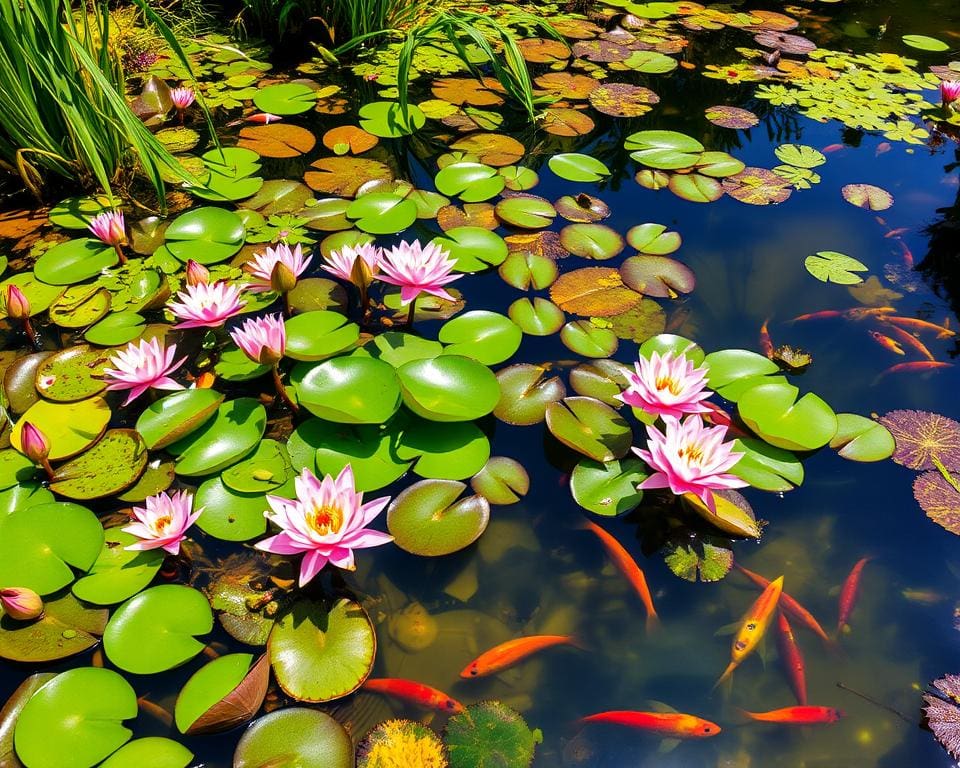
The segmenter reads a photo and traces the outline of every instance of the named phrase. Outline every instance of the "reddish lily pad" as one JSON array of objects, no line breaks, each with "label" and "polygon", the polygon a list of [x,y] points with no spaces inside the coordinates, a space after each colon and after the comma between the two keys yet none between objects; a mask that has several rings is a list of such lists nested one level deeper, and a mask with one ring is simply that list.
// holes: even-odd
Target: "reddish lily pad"
[{"label": "reddish lily pad", "polygon": [[680,294],[690,293],[694,289],[696,282],[695,275],[691,269],[677,260],[665,256],[647,255],[639,255],[626,259],[619,270],[625,285],[644,295],[662,298],[675,298]]},{"label": "reddish lily pad", "polygon": [[932,470],[936,468],[933,459],[938,459],[948,470],[960,470],[960,423],[941,414],[916,410],[894,410],[879,418],[879,423],[887,428],[894,437],[896,448],[892,457],[894,462],[915,470]]},{"label": "reddish lily pad", "polygon": [[868,184],[849,184],[842,187],[841,192],[845,200],[854,206],[873,211],[882,211],[891,207],[894,201],[893,196],[882,188]]},{"label": "reddish lily pad", "polygon": [[722,185],[726,194],[740,202],[752,205],[765,205],[782,203],[790,197],[792,190],[790,183],[782,177],[768,169],[753,167],[748,167],[739,173],[723,180]]},{"label": "reddish lily pad", "polygon": [[928,471],[918,476],[915,480],[913,486],[914,497],[929,518],[947,530],[956,535],[960,535],[960,492],[938,471]]},{"label": "reddish lily pad", "polygon": [[601,113],[616,117],[639,117],[650,111],[660,100],[658,95],[646,87],[621,83],[605,83],[592,90],[589,95],[589,100],[592,106]]},{"label": "reddish lily pad", "polygon": [[748,110],[736,107],[723,105],[719,105],[706,108],[705,115],[710,122],[721,127],[742,130],[749,129],[759,124],[759,119],[756,114]]}]

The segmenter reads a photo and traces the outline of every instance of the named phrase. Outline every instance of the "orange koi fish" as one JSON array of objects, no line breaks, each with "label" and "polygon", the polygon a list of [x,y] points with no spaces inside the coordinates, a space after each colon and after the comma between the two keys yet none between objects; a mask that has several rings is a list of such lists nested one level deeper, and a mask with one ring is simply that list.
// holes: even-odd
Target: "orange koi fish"
[{"label": "orange koi fish", "polygon": [[881,319],[886,315],[896,312],[895,307],[856,307],[842,312],[842,316],[846,319],[857,321],[877,317]]},{"label": "orange koi fish", "polygon": [[846,149],[846,145],[839,143],[835,143],[823,147],[821,151],[828,154],[834,152]]},{"label": "orange koi fish", "polygon": [[582,724],[597,723],[615,724],[658,734],[667,738],[678,739],[709,738],[721,732],[720,726],[712,722],[696,716],[682,713],[618,710],[598,713],[584,717],[578,722]]},{"label": "orange koi fish", "polygon": [[888,351],[901,356],[906,355],[900,344],[896,341],[887,336],[876,331],[869,331],[868,333],[873,340],[879,345]]},{"label": "orange koi fish", "polygon": [[363,685],[363,690],[379,693],[400,699],[418,706],[452,714],[463,712],[465,708],[462,704],[441,691],[425,684],[410,680],[391,678],[368,678]]},{"label": "orange koi fish", "polygon": [[460,674],[461,678],[467,679],[485,677],[502,671],[524,660],[530,656],[547,648],[562,645],[579,646],[577,642],[572,636],[550,635],[542,635],[517,638],[498,645],[482,654],[464,668]]},{"label": "orange koi fish", "polygon": [[898,240],[899,244],[902,250],[903,260],[906,267],[911,268],[914,266],[915,260],[911,250],[909,248],[902,240]]},{"label": "orange koi fish", "polygon": [[778,612],[778,648],[781,659],[785,667],[791,687],[800,705],[807,705],[807,691],[805,675],[805,665],[803,657],[785,613],[782,608]]},{"label": "orange koi fish", "polygon": [[845,580],[841,589],[839,603],[839,615],[837,633],[840,634],[848,622],[858,596],[860,582],[865,565],[873,558],[864,556],[853,567]]},{"label": "orange koi fish", "polygon": [[826,724],[837,722],[843,716],[843,712],[833,707],[815,706],[796,706],[758,713],[740,710],[745,716],[755,721],[797,725]]},{"label": "orange koi fish", "polygon": [[656,629],[659,625],[659,619],[654,606],[652,597],[643,572],[636,562],[618,540],[604,529],[590,521],[584,521],[585,528],[595,534],[600,540],[615,565],[627,579],[639,596],[646,610],[646,627],[648,632]]},{"label": "orange koi fish", "polygon": [[733,672],[740,664],[756,647],[764,635],[779,601],[782,590],[784,576],[781,576],[769,583],[744,616],[740,628],[734,638],[731,650],[731,662],[713,687],[715,688],[731,676]]},{"label": "orange koi fish", "polygon": [[[792,618],[801,623],[816,634],[827,644],[832,644],[832,640],[811,612],[786,592],[782,592],[779,603],[780,607]],[[756,585],[762,589],[766,588],[771,583],[768,579],[735,563],[735,567],[744,575]]]},{"label": "orange koi fish", "polygon": [[924,360],[925,361],[915,361],[900,363],[892,366],[886,369],[879,374],[874,381],[874,383],[886,375],[896,373],[903,373],[922,372],[950,367],[955,364],[945,362]]},{"label": "orange koi fish", "polygon": [[887,331],[903,345],[907,345],[917,352],[928,361],[935,361],[934,356],[924,344],[914,336],[905,330],[895,325],[885,323]]},{"label": "orange koi fish", "polygon": [[893,229],[889,230],[884,236],[886,238],[891,238],[898,237],[903,234],[910,231],[910,227],[900,227]]},{"label": "orange koi fish", "polygon": [[837,310],[824,310],[816,312],[805,314],[793,318],[791,322],[804,321],[809,320],[834,318],[841,317],[843,313]]},{"label": "orange koi fish", "polygon": [[911,318],[898,316],[885,317],[886,322],[905,328],[919,332],[924,331],[936,332],[938,339],[945,339],[956,335],[956,332],[946,327],[915,318]]},{"label": "orange koi fish", "polygon": [[768,329],[769,318],[764,320],[764,321],[760,329],[759,336],[759,344],[762,352],[768,359],[772,359],[774,354],[774,347]]},{"label": "orange koi fish", "polygon": [[282,121],[283,117],[268,113],[257,113],[227,123],[227,127],[232,127],[246,122],[255,124],[266,125],[276,122]]}]

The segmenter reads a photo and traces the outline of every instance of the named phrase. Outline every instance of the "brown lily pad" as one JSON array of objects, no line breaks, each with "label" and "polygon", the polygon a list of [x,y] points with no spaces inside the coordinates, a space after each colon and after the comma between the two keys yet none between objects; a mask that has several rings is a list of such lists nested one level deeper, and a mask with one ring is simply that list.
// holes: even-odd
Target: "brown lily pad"
[{"label": "brown lily pad", "polygon": [[857,207],[872,211],[880,211],[888,209],[893,205],[894,199],[890,193],[883,189],[874,185],[858,183],[845,185],[841,190],[842,195],[847,202]]},{"label": "brown lily pad", "polygon": [[759,119],[756,114],[748,110],[737,107],[722,105],[716,105],[705,109],[705,116],[710,122],[721,127],[740,130],[745,130],[754,127],[759,124]]},{"label": "brown lily pad", "polygon": [[463,77],[438,78],[431,83],[431,91],[436,98],[458,106],[468,105],[473,106],[498,106],[504,103],[504,99],[496,91],[503,92],[503,87],[495,78],[485,77],[482,81],[475,78]]},{"label": "brown lily pad", "polygon": [[241,129],[238,142],[238,146],[254,151],[263,157],[276,158],[287,158],[298,157],[311,151],[316,146],[316,138],[313,133],[306,129],[290,123],[282,122],[272,124],[256,126],[247,126]]},{"label": "brown lily pad", "polygon": [[574,109],[561,107],[551,107],[544,111],[541,124],[544,131],[553,135],[564,137],[572,137],[584,135],[589,133],[595,128],[595,122],[585,113]]},{"label": "brown lily pad", "polygon": [[920,506],[929,518],[947,530],[956,535],[960,535],[960,492],[937,470],[922,473],[916,478],[913,485],[914,496]]},{"label": "brown lily pad", "polygon": [[379,143],[379,138],[355,125],[345,125],[332,128],[325,132],[322,139],[323,145],[338,155],[343,155],[347,154],[358,155],[371,149]]},{"label": "brown lily pad", "polygon": [[642,86],[637,86],[624,83],[610,83],[598,86],[589,94],[589,100],[592,106],[601,113],[616,117],[639,117],[650,111],[653,105],[660,102],[659,96],[651,90]]},{"label": "brown lily pad", "polygon": [[490,133],[481,133],[466,136],[457,140],[450,145],[452,150],[468,153],[476,156],[478,162],[495,167],[503,167],[515,164],[521,160],[527,152],[522,143],[511,137],[502,134]]},{"label": "brown lily pad", "polygon": [[643,296],[625,285],[617,269],[601,267],[587,267],[563,274],[553,284],[550,289],[551,300],[565,311],[585,316],[596,317],[610,317],[621,314],[640,302]]},{"label": "brown lily pad", "polygon": [[564,62],[570,57],[571,52],[567,45],[561,41],[544,38],[527,38],[518,41],[518,46],[523,57],[527,62],[541,64],[551,64],[559,62]]},{"label": "brown lily pad", "polygon": [[915,470],[932,470],[936,468],[932,458],[936,457],[949,470],[960,470],[960,423],[943,415],[931,412],[914,410],[894,410],[879,418],[879,422],[889,430],[895,439],[896,447],[892,459],[897,463]]},{"label": "brown lily pad", "polygon": [[724,179],[722,185],[726,194],[742,203],[759,206],[782,203],[790,197],[792,191],[792,187],[789,182],[769,169],[754,167],[748,167],[739,173]]},{"label": "brown lily pad", "polygon": [[535,85],[549,94],[561,99],[586,100],[594,89],[600,85],[599,81],[592,77],[585,75],[566,72],[551,72],[536,77],[534,81]]},{"label": "brown lily pad", "polygon": [[394,174],[387,165],[378,161],[363,158],[345,157],[327,157],[318,160],[311,164],[304,177],[305,183],[313,190],[328,194],[352,198],[363,184],[374,179],[392,180]]},{"label": "brown lily pad", "polygon": [[948,674],[932,683],[933,687],[940,693],[924,693],[923,698],[927,705],[924,710],[928,724],[938,742],[955,759],[960,760],[960,705],[960,676]]}]

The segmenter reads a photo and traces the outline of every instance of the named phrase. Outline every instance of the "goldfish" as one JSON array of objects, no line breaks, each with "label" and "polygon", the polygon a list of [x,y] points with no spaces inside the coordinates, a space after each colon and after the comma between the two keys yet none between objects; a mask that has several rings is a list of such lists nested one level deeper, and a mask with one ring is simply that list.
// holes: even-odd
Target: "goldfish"
[{"label": "goldfish", "polygon": [[891,316],[884,319],[887,322],[905,328],[919,332],[924,331],[936,332],[938,339],[942,339],[949,338],[956,335],[956,332],[946,327],[915,318],[911,318],[898,316]]},{"label": "goldfish", "polygon": [[773,359],[774,347],[768,329],[769,318],[764,320],[764,321],[760,329],[759,336],[759,343],[762,353],[769,359]]},{"label": "goldfish", "polygon": [[617,710],[598,713],[581,718],[580,724],[599,723],[614,724],[651,732],[673,739],[709,738],[721,732],[720,726],[712,722],[693,715],[674,712],[650,712],[626,710]]},{"label": "goldfish", "polygon": [[216,382],[216,375],[210,371],[206,371],[196,378],[195,383],[195,387],[198,389],[212,388]]},{"label": "goldfish", "polygon": [[881,142],[877,147],[875,151],[875,157],[890,151],[893,148],[889,142]]},{"label": "goldfish", "polygon": [[839,602],[839,616],[837,629],[838,635],[847,624],[858,596],[861,577],[865,565],[873,558],[863,557],[853,567],[842,585]]},{"label": "goldfish", "polygon": [[822,148],[822,152],[827,154],[845,149],[847,147],[841,143],[835,143],[826,146]]},{"label": "goldfish", "polygon": [[910,227],[900,227],[893,229],[889,230],[884,236],[886,238],[891,238],[898,237],[903,234],[910,231]]},{"label": "goldfish", "polygon": [[893,307],[856,307],[844,311],[841,313],[844,318],[856,321],[860,321],[869,318],[881,317],[893,313],[897,310]]},{"label": "goldfish", "polygon": [[752,712],[741,710],[744,715],[753,720],[758,721],[784,724],[799,725],[824,724],[835,723],[843,716],[843,712],[833,707],[817,706],[795,706],[764,712]]},{"label": "goldfish", "polygon": [[843,313],[837,310],[823,310],[817,312],[801,315],[793,318],[791,322],[841,317]]},{"label": "goldfish", "polygon": [[264,125],[276,122],[282,121],[282,117],[277,115],[260,112],[227,123],[228,128],[239,125],[245,122]]},{"label": "goldfish", "polygon": [[463,705],[443,692],[428,685],[410,680],[393,678],[368,678],[363,685],[364,690],[380,693],[400,699],[421,707],[456,714],[464,711]]},{"label": "goldfish", "polygon": [[947,596],[932,590],[906,588],[901,591],[901,595],[908,601],[926,605],[932,605],[946,600]]},{"label": "goldfish", "polygon": [[735,636],[731,651],[731,662],[718,680],[714,687],[716,687],[726,680],[740,664],[756,647],[764,635],[779,601],[782,590],[784,576],[781,576],[768,584],[744,616],[740,628]]},{"label": "goldfish", "polygon": [[[816,634],[826,643],[831,644],[831,639],[812,613],[786,592],[782,592],[779,603],[780,607],[792,618],[800,622]],[[771,583],[766,578],[745,568],[739,564],[735,563],[737,569],[761,589],[765,588]]]},{"label": "goldfish", "polygon": [[485,677],[502,671],[524,660],[530,656],[544,649],[561,645],[580,646],[572,636],[560,635],[542,635],[521,637],[498,645],[482,654],[464,668],[460,674],[461,678],[467,679]]},{"label": "goldfish", "polygon": [[785,667],[791,687],[800,705],[807,705],[807,692],[805,674],[805,665],[803,657],[785,613],[782,608],[778,612],[777,634],[778,642],[778,648],[781,660]]},{"label": "goldfish", "polygon": [[922,361],[913,361],[896,364],[886,369],[878,375],[874,382],[886,375],[896,373],[904,373],[923,372],[950,367],[954,367],[952,363],[924,360]]},{"label": "goldfish", "polygon": [[888,351],[898,355],[904,356],[905,353],[900,344],[900,343],[877,331],[868,331],[869,335],[875,342]]},{"label": "goldfish", "polygon": [[934,356],[924,344],[914,336],[905,330],[897,326],[888,323],[886,324],[888,332],[898,340],[901,345],[905,344],[909,346],[923,357],[929,361],[935,361]]},{"label": "goldfish", "polygon": [[647,614],[646,627],[648,631],[656,629],[659,624],[659,619],[654,606],[652,597],[643,572],[636,562],[618,540],[605,530],[593,522],[585,521],[585,528],[595,534],[599,539],[616,566],[627,579],[639,596],[644,605]]},{"label": "goldfish", "polygon": [[913,254],[909,247],[901,240],[898,241],[902,251],[904,264],[908,268],[913,268],[915,261]]}]

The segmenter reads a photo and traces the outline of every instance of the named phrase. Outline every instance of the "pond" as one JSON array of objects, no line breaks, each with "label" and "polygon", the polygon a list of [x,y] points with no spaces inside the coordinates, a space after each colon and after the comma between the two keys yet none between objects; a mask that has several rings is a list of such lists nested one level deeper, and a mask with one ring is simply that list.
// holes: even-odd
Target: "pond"
[{"label": "pond", "polygon": [[[0,460],[0,589],[30,588],[0,621],[0,767],[345,768],[382,768],[951,766],[960,755],[949,682],[938,701],[931,682],[959,670],[960,521],[957,304],[960,300],[960,104],[941,106],[940,81],[960,80],[960,5],[949,2],[606,3],[469,4],[444,9],[484,81],[473,79],[440,28],[412,53],[416,78],[396,84],[401,42],[338,51],[312,27],[313,48],[228,38],[228,26],[182,41],[194,75],[158,34],[129,86],[133,110],[182,164],[165,170],[168,210],[160,210],[143,178],[94,197],[55,181],[42,208],[14,182],[3,187],[4,425]],[[702,422],[735,444],[688,443],[665,469],[654,439]],[[493,65],[468,29],[496,40]],[[664,406],[703,385],[714,394]],[[527,72],[537,100],[522,104]]]}]

